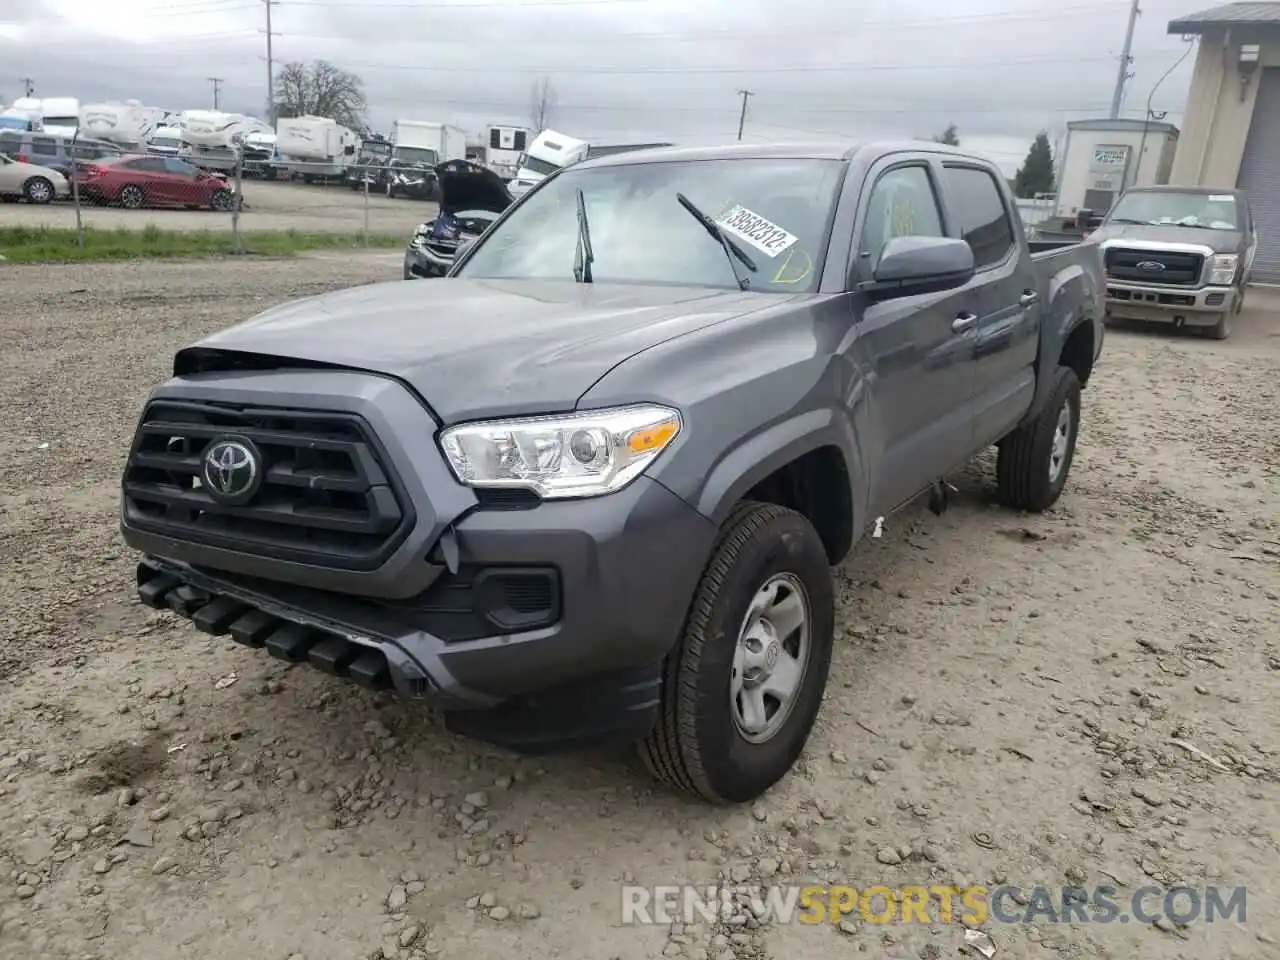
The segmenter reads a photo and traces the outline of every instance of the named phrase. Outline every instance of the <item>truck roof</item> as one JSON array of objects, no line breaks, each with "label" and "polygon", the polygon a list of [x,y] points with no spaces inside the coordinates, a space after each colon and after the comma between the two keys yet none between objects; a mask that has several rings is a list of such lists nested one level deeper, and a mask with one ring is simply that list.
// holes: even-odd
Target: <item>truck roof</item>
[{"label": "truck roof", "polygon": [[790,159],[849,160],[861,152],[876,155],[905,151],[946,153],[954,156],[982,159],[980,155],[931,141],[899,141],[858,144],[839,141],[802,141],[759,144],[734,144],[719,146],[644,149],[590,158],[575,167],[599,167],[654,162],[735,159]]}]

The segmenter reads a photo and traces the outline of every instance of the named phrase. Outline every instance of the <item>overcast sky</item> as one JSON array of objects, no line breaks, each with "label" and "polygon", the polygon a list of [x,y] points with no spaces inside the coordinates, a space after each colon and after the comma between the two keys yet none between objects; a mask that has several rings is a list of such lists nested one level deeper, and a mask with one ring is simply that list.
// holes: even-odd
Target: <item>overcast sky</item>
[{"label": "overcast sky", "polygon": [[[741,88],[751,90],[744,138],[752,140],[929,136],[955,122],[965,146],[984,152],[1012,173],[1039,128],[1058,136],[1067,120],[1107,116],[1128,14],[1129,0],[758,0],[463,0],[280,0],[270,6],[275,63],[324,58],[363,77],[375,128],[387,132],[396,117],[452,122],[475,134],[490,122],[529,123],[532,84],[547,77],[557,96],[548,125],[563,132],[598,141],[718,142],[736,139]],[[32,78],[37,96],[75,96],[84,101],[132,98],[174,110],[212,107],[212,77],[221,77],[222,109],[261,114],[267,100],[266,3],[262,0],[0,0],[0,103],[22,96],[24,78]],[[1141,117],[1151,87],[1186,49],[1179,37],[1166,35],[1167,21],[1211,3],[1142,0],[1124,116]],[[1194,56],[1189,56],[1160,86],[1152,106],[1179,124]]]}]

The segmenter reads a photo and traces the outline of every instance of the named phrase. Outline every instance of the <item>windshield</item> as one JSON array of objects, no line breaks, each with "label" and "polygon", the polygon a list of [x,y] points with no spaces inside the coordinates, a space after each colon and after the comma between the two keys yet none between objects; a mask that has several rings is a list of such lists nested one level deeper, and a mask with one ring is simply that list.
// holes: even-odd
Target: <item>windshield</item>
[{"label": "windshield", "polygon": [[1229,194],[1185,193],[1169,191],[1132,192],[1122,197],[1110,214],[1108,223],[1134,223],[1154,225],[1171,225],[1223,230],[1239,230],[1239,213],[1234,196]]},{"label": "windshield", "polygon": [[521,168],[544,176],[548,176],[561,168],[557,164],[535,157],[526,155],[521,162]]},{"label": "windshield", "polygon": [[410,164],[423,164],[434,167],[438,162],[438,155],[436,151],[428,148],[401,146],[395,148],[395,156],[397,160]]},{"label": "windshield", "polygon": [[812,291],[816,286],[843,167],[842,161],[803,159],[728,159],[722,160],[661,162],[589,168],[571,168],[540,186],[484,241],[457,274],[464,277],[562,279],[571,282],[579,232],[577,192],[580,188],[590,228],[593,281],[671,284],[734,288],[739,285],[733,263],[715,237],[677,199],[682,194],[721,227],[727,239],[747,253],[759,270],[751,274],[750,289],[798,293]]}]

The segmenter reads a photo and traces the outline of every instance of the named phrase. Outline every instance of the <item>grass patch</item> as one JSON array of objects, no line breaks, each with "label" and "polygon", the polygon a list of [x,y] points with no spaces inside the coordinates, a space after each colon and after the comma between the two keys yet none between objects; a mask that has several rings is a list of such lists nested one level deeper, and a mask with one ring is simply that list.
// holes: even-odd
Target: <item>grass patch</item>
[{"label": "grass patch", "polygon": [[0,257],[9,263],[220,257],[240,253],[263,256],[287,256],[303,252],[329,250],[396,249],[406,246],[409,238],[398,234],[307,232],[294,230],[241,232],[239,248],[231,231],[173,231],[149,224],[141,229],[104,229],[85,227],[83,250],[79,246],[75,229],[25,226],[0,226]]}]

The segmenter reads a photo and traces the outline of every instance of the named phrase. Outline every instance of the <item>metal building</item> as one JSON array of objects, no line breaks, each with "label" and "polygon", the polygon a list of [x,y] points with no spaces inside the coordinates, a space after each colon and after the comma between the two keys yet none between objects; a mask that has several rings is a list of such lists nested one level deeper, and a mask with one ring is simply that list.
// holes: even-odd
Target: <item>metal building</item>
[{"label": "metal building", "polygon": [[1234,3],[1173,20],[1167,25],[1169,34],[1198,36],[1199,47],[1170,182],[1177,184],[1232,187],[1246,190],[1255,220],[1258,239],[1252,278],[1258,282],[1280,283],[1280,2]]}]

